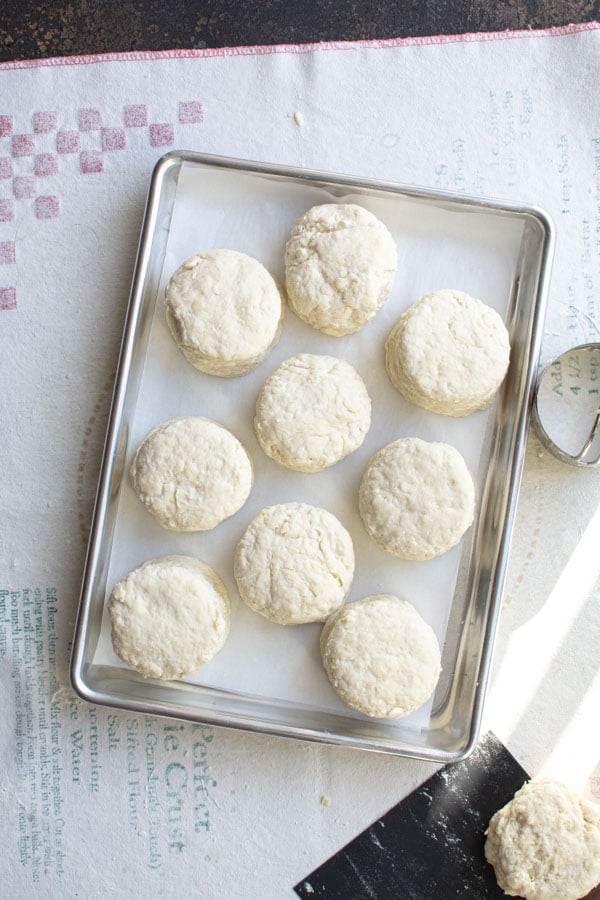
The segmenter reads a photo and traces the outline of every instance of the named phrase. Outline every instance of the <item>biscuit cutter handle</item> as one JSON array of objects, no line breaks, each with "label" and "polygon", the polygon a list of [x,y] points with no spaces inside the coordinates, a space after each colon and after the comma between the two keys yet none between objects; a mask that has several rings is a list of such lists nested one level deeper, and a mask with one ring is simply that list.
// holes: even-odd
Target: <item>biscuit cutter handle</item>
[{"label": "biscuit cutter handle", "polygon": [[584,460],[588,466],[597,466],[600,462],[600,451],[599,449],[594,458],[586,460],[585,461],[585,456],[592,446],[600,428],[600,409],[597,410],[593,426],[589,436],[580,453],[573,457],[574,460],[580,461]]},{"label": "biscuit cutter handle", "polygon": [[[536,383],[532,409],[532,422],[542,443],[555,457],[572,466],[592,468],[600,466],[600,407],[597,402],[600,395],[600,343],[588,343],[572,348],[554,359],[544,367]],[[548,421],[548,403],[541,400],[543,390],[550,391],[548,380],[553,385],[552,391],[563,399],[565,403],[558,401],[552,416],[563,415],[593,417],[591,428],[578,452],[569,452],[547,432],[551,423],[555,429],[557,423]],[[567,402],[573,398],[574,393],[576,406]]]}]

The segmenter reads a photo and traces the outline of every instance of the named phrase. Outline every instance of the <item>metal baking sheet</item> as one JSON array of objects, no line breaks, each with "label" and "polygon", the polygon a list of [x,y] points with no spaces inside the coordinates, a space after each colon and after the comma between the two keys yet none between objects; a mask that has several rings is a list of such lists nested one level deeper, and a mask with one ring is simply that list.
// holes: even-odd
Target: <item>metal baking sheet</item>
[{"label": "metal baking sheet", "polygon": [[[466,757],[477,743],[523,462],[531,396],[537,368],[554,231],[548,217],[537,208],[423,190],[397,184],[178,151],[162,157],[153,172],[129,304],[84,575],[70,674],[75,692],[90,702],[158,715],[447,762]],[[398,247],[399,265],[391,296],[381,312],[358,334],[337,338],[320,334],[287,311],[280,343],[254,372],[232,380],[199,374],[184,358],[168,333],[164,311],[164,286],[183,260],[201,250],[228,247],[256,256],[282,284],[284,247],[294,221],[312,205],[331,202],[356,202],[371,210],[389,227]],[[355,545],[356,571],[349,601],[374,593],[394,593],[411,601],[436,632],[442,647],[442,674],[432,700],[403,719],[370,719],[344,706],[331,687],[319,660],[320,624],[281,627],[248,610],[238,596],[232,570],[233,550],[250,520],[264,505],[296,499],[330,509],[350,531]],[[479,297],[502,314],[511,335],[511,365],[503,386],[491,409],[458,420],[436,415],[407,403],[389,383],[384,366],[384,340],[402,311],[426,292],[450,286]],[[144,560],[170,553],[195,555],[215,568],[227,585],[232,603],[232,628],[224,649],[191,678],[167,683],[144,678],[125,666],[113,652],[105,603],[114,584]],[[367,536],[358,513],[358,484],[371,454],[390,441],[408,435],[450,442],[463,453],[478,485],[477,519],[460,544],[438,559],[417,563],[390,557]],[[203,415],[221,422],[242,440],[254,460],[255,482],[249,500],[236,515],[208,533],[182,534],[164,531],[139,503],[128,482],[128,468],[139,443],[154,426],[178,415]],[[298,352],[326,353],[349,360],[365,380],[373,405],[372,427],[362,447],[332,468],[309,475],[285,469],[266,457],[258,445],[252,427],[255,400],[261,384],[281,361]]]}]

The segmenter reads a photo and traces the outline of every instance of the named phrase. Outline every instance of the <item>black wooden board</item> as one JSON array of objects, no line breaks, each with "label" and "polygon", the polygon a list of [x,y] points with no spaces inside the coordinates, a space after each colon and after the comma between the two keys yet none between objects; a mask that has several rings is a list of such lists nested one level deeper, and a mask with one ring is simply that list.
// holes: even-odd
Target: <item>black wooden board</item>
[{"label": "black wooden board", "polygon": [[[282,0],[263,0],[259,3],[249,3],[245,0],[131,0],[79,0],[54,0],[44,3],[39,0],[1,0],[0,5],[0,59],[5,60],[120,51],[169,50],[180,48],[202,48],[341,40],[375,39],[531,28],[536,29],[595,20],[599,17],[598,0],[516,0],[493,4],[487,0],[431,0],[425,3],[412,0],[305,0],[295,3]],[[114,25],[116,9],[118,13],[118,28]]]},{"label": "black wooden board", "polygon": [[492,867],[486,862],[484,854],[485,830],[493,814],[507,803],[528,779],[528,775],[506,748],[492,733],[488,733],[466,760],[443,768],[294,887],[295,892],[302,898],[327,898],[331,900],[439,900],[483,900],[506,897],[497,885]]}]

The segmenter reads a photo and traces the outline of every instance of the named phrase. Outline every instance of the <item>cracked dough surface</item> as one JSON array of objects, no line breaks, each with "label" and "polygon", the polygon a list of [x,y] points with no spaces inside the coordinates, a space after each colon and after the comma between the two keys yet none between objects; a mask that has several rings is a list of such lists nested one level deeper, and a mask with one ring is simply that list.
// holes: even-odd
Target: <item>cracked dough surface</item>
[{"label": "cracked dough surface", "polygon": [[386,366],[390,379],[399,392],[409,401],[438,414],[459,417],[488,407],[504,378],[509,364],[510,349],[508,332],[499,314],[477,299],[457,290],[440,290],[425,296],[406,310],[391,331],[386,342]]},{"label": "cracked dough surface", "polygon": [[166,556],[145,563],[130,573],[114,587],[109,600],[113,647],[116,653],[125,663],[145,676],[167,680],[193,674],[210,660],[223,647],[229,631],[230,617],[229,597],[221,580],[212,569],[195,558],[183,556]]},{"label": "cracked dough surface", "polygon": [[424,560],[439,556],[458,543],[474,519],[475,489],[472,477],[462,456],[454,447],[440,442],[432,443],[416,438],[403,438],[382,448],[371,458],[361,481],[359,492],[359,511],[366,529],[372,538],[391,554],[405,559]]},{"label": "cracked dough surface", "polygon": [[385,225],[365,208],[354,204],[325,204],[312,208],[299,219],[292,231],[285,251],[286,289],[290,306],[300,318],[317,329],[331,335],[344,335],[358,331],[381,309],[390,292],[397,265],[397,251],[394,241]]},{"label": "cracked dough surface", "polygon": [[248,453],[238,439],[225,428],[210,420],[200,417],[180,417],[160,425],[147,436],[138,449],[130,469],[130,479],[134,490],[146,508],[164,528],[175,531],[203,531],[211,529],[238,511],[245,502],[251,490],[253,478],[252,464]]},{"label": "cracked dough surface", "polygon": [[200,370],[209,374],[228,377],[244,374],[254,368],[262,361],[279,338],[284,312],[283,300],[276,282],[261,263],[245,254],[230,250],[215,250],[190,257],[172,276],[166,290],[166,312],[169,328],[176,342],[190,363]]},{"label": "cracked dough surface", "polygon": [[281,624],[298,624],[325,620],[327,616],[343,604],[350,588],[354,572],[354,553],[351,537],[336,517],[324,509],[297,502],[292,502],[266,507],[252,520],[236,549],[234,564],[234,572],[241,597],[248,606],[272,621]]},{"label": "cracked dough surface", "polygon": [[323,629],[320,642],[323,664],[333,687],[347,705],[371,717],[403,717],[419,707],[432,695],[440,674],[440,648],[434,632],[411,604],[392,595],[374,595],[345,605],[328,619]]},{"label": "cracked dough surface", "polygon": [[493,865],[499,886],[507,895],[524,897],[528,900],[577,900],[584,897],[600,880],[600,807],[571,791],[565,786],[550,779],[539,779],[528,783],[516,793],[513,799],[493,816],[488,827],[485,848],[486,859]]},{"label": "cracked dough surface", "polygon": [[255,429],[258,440],[266,454],[284,466],[304,472],[317,472],[334,464],[358,448],[362,443],[370,427],[371,415],[371,402],[364,383],[354,368],[343,360],[329,356],[303,353],[285,360],[266,380],[257,399],[255,422]]}]

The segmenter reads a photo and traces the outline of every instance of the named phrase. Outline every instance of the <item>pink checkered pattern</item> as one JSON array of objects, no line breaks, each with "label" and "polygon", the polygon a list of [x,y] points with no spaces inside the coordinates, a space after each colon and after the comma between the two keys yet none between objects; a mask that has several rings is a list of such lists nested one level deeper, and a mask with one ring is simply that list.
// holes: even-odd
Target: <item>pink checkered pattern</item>
[{"label": "pink checkered pattern", "polygon": [[45,177],[58,174],[58,158],[56,155],[48,153],[35,155],[34,164],[34,174],[39,177]]},{"label": "pink checkered pattern", "polygon": [[16,261],[16,247],[14,241],[4,241],[0,243],[0,264],[14,264]]},{"label": "pink checkered pattern", "polygon": [[103,128],[101,134],[102,151],[113,151],[126,149],[126,131],[122,128]]},{"label": "pink checkered pattern", "polygon": [[7,287],[5,288],[0,288],[0,310],[11,310],[16,308],[16,288],[12,287]]},{"label": "pink checkered pattern", "polygon": [[35,201],[35,214],[37,219],[51,219],[59,216],[60,206],[58,197],[54,196],[38,196]]},{"label": "pink checkered pattern", "polygon": [[80,154],[80,170],[82,174],[92,174],[102,172],[104,167],[102,153],[94,150],[95,151],[85,151]]},{"label": "pink checkered pattern", "polygon": [[12,136],[11,147],[12,157],[22,157],[33,156],[35,153],[35,143],[34,136],[30,134],[17,134]]},{"label": "pink checkered pattern", "polygon": [[7,137],[11,135],[13,131],[13,117],[9,115],[0,115],[0,138]]},{"label": "pink checkered pattern", "polygon": [[[54,219],[60,216],[60,198],[52,193],[38,194],[43,189],[38,180],[57,175],[64,157],[77,154],[80,172],[85,176],[104,172],[104,154],[126,150],[129,141],[128,129],[143,129],[140,135],[153,148],[165,148],[173,146],[175,139],[175,125],[186,126],[202,124],[204,119],[203,103],[197,100],[181,100],[177,106],[176,121],[151,122],[147,104],[126,104],[122,110],[122,125],[103,125],[101,109],[89,107],[77,109],[77,128],[59,128],[59,117],[56,111],[46,110],[35,111],[31,118],[32,133],[15,133],[15,116],[0,114],[0,140],[7,140],[0,147],[0,183],[5,182],[4,192],[13,195],[0,197],[0,223],[11,223],[16,219],[16,202],[34,201],[30,206],[38,220]],[[0,265],[10,266],[16,264],[16,245],[14,240],[0,240]],[[0,287],[0,310],[11,310],[17,307],[16,287]],[[55,152],[47,152],[47,143],[39,136],[54,135]],[[50,190],[48,181],[44,190]],[[82,139],[82,133],[90,136]],[[23,161],[15,165],[15,159]]]},{"label": "pink checkered pattern", "polygon": [[99,131],[102,127],[102,118],[101,111],[95,108],[84,108],[79,110],[78,115],[78,126],[80,131]]},{"label": "pink checkered pattern", "polygon": [[57,114],[54,112],[45,112],[44,111],[34,113],[32,119],[33,129],[36,134],[45,134],[56,130],[57,124]]},{"label": "pink checkered pattern", "polygon": [[154,147],[171,146],[174,142],[174,126],[170,123],[159,123],[149,125],[149,130],[150,146]]},{"label": "pink checkered pattern", "polygon": [[30,176],[21,176],[13,178],[13,194],[16,199],[29,199],[35,196],[36,188],[35,179]]},{"label": "pink checkered pattern", "polygon": [[203,107],[201,102],[197,101],[183,101],[179,103],[179,111],[178,116],[180,124],[199,124],[203,122]]},{"label": "pink checkered pattern", "polygon": [[2,198],[0,201],[0,222],[8,222],[13,221],[15,217],[14,200],[9,198]]},{"label": "pink checkered pattern", "polygon": [[66,130],[57,132],[56,144],[57,152],[60,154],[71,154],[79,152],[80,146],[80,135],[78,131],[70,130]]},{"label": "pink checkered pattern", "polygon": [[124,107],[124,123],[127,128],[145,127],[148,123],[148,114],[146,105],[140,104],[135,105],[128,105]]}]

